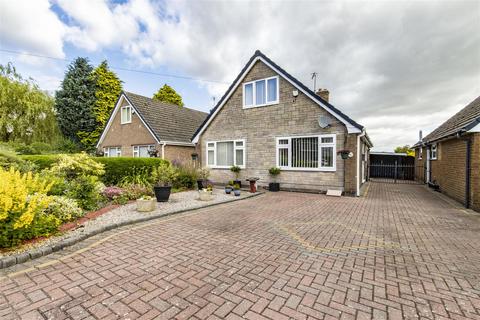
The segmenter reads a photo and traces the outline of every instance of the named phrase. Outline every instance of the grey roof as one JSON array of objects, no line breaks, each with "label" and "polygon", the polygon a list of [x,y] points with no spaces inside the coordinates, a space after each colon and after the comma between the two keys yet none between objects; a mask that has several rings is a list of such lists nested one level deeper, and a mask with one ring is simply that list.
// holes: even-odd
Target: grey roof
[{"label": "grey roof", "polygon": [[426,143],[433,142],[437,140],[457,134],[458,132],[467,131],[474,127],[476,124],[480,123],[480,96],[479,96],[464,108],[457,113],[425,137],[422,142]]},{"label": "grey roof", "polygon": [[162,141],[191,142],[191,137],[197,129],[204,121],[208,114],[200,111],[165,103],[146,97],[136,94],[124,91],[123,93],[136,110],[140,116],[155,135],[158,140]]}]

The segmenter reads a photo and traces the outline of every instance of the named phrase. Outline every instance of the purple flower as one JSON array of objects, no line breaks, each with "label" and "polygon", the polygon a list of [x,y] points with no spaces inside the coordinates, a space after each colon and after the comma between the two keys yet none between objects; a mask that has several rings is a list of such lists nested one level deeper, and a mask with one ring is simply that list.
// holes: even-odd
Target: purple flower
[{"label": "purple flower", "polygon": [[104,196],[110,200],[116,199],[117,198],[123,194],[124,190],[121,188],[115,186],[111,186],[109,187],[105,187],[102,192]]}]

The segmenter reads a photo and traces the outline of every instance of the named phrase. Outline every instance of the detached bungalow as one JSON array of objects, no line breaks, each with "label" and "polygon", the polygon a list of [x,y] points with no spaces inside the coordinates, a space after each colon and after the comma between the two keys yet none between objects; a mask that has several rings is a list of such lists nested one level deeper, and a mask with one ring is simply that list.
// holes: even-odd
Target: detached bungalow
[{"label": "detached bungalow", "polygon": [[362,186],[366,180],[369,149],[372,145],[363,127],[329,103],[327,90],[319,90],[316,94],[263,54],[257,50],[218,103],[192,137],[192,142],[196,142],[202,165],[207,166],[211,169],[211,179],[215,182],[224,183],[234,178],[229,168],[234,165],[241,167],[241,178],[260,177],[259,185],[266,185],[273,180],[267,171],[272,167],[278,167],[282,170],[277,179],[283,189],[323,191],[330,189],[341,190],[348,194],[360,195]]},{"label": "detached bungalow", "polygon": [[416,171],[416,179],[437,188],[443,193],[462,203],[467,207],[480,211],[480,96],[425,137],[414,146],[415,150],[416,166],[424,169]]},{"label": "detached bungalow", "polygon": [[157,156],[171,161],[175,160],[181,162],[190,161],[195,155],[195,146],[191,141],[191,136],[205,119],[208,113],[206,113],[175,105],[166,104],[143,96],[127,92],[122,92],[102,134],[97,144],[97,151],[108,157],[126,156],[131,157],[144,157]]}]

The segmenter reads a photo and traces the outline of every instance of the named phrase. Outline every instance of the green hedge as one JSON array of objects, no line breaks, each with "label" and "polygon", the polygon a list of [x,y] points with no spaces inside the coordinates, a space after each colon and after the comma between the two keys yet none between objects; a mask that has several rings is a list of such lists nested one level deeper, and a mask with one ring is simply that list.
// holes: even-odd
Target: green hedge
[{"label": "green hedge", "polygon": [[167,162],[169,161],[158,158],[143,158],[121,157],[110,158],[106,157],[96,157],[95,160],[105,165],[105,174],[102,178],[103,183],[107,185],[115,185],[119,183],[125,176],[131,175],[134,169],[141,170],[145,170],[150,172],[152,168],[158,166],[163,162]]},{"label": "green hedge", "polygon": [[[101,179],[104,184],[109,185],[116,185],[126,176],[131,175],[134,168],[138,170],[147,170],[149,171],[163,162],[168,161],[158,158],[143,158],[121,157],[110,158],[106,157],[94,157],[93,159],[98,162],[104,164],[105,168],[105,175]],[[48,155],[24,155],[20,157],[23,159],[35,163],[40,170],[45,169],[50,167],[58,160],[59,156],[58,154],[50,154]]]}]

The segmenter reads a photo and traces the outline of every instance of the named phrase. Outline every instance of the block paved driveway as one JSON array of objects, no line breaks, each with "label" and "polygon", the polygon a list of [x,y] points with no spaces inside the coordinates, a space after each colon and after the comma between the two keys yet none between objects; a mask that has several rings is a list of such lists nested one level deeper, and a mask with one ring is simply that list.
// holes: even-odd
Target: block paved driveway
[{"label": "block paved driveway", "polygon": [[321,195],[290,193],[272,193],[246,200],[191,212],[131,227],[110,231],[60,254],[54,254],[8,272],[31,268],[2,278],[0,282],[0,318],[59,319],[154,319],[241,319],[354,319],[422,319],[465,318],[480,319],[480,222],[478,217],[456,208],[421,186],[371,183],[367,198],[331,198]]}]

